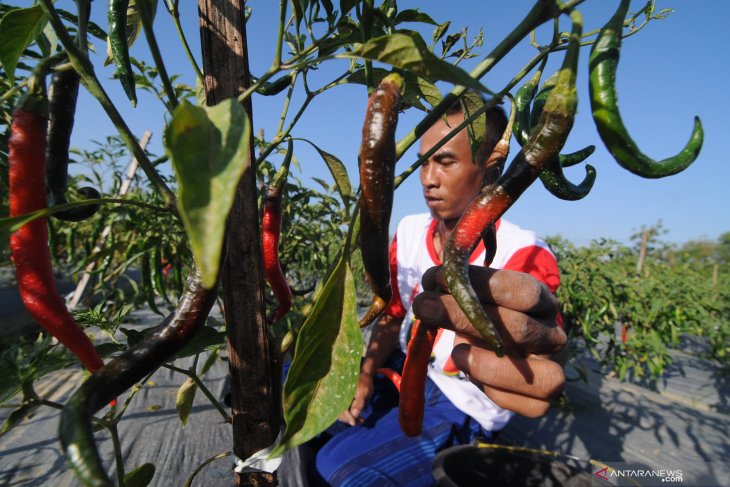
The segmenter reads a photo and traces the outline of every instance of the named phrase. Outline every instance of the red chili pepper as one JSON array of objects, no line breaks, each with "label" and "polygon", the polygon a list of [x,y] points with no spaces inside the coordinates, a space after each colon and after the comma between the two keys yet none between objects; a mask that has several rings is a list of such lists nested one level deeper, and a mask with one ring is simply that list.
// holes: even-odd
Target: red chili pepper
[{"label": "red chili pepper", "polygon": [[402,379],[400,374],[393,370],[388,368],[376,368],[376,373],[383,375],[390,380],[400,393]]},{"label": "red chili pepper", "polygon": [[[16,270],[19,291],[26,308],[39,325],[75,354],[87,369],[95,371],[104,365],[89,338],[71,316],[57,290],[52,270],[46,218],[40,218],[26,224],[10,236],[10,244],[12,257]],[[9,205],[11,217],[23,215],[46,207],[46,110],[44,81],[36,79],[27,95],[20,100],[14,111],[9,142]]]},{"label": "red chili pepper", "polygon": [[425,387],[428,363],[430,359],[436,336],[438,332],[423,325],[420,320],[416,319],[413,324],[411,338],[408,345],[408,349],[403,369],[399,401],[399,423],[404,434],[411,437],[419,435],[422,430],[425,402]]},{"label": "red chili pepper", "polygon": [[293,143],[289,140],[287,154],[281,168],[268,188],[263,199],[262,236],[263,258],[265,275],[279,304],[278,308],[273,312],[269,320],[272,323],[276,322],[290,310],[292,303],[292,294],[280,264],[278,249],[282,224],[282,197],[284,184],[288,173],[288,167],[292,157]]}]

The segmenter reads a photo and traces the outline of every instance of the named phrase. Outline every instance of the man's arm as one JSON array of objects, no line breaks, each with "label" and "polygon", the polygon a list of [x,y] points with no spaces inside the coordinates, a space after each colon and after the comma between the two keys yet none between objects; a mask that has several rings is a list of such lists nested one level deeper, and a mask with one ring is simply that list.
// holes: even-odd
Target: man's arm
[{"label": "man's arm", "polygon": [[373,328],[372,333],[362,365],[355,396],[349,409],[344,411],[338,419],[351,425],[361,422],[360,413],[373,392],[373,378],[377,369],[385,365],[386,361],[398,346],[400,328],[403,318],[398,318],[386,314],[381,317]]}]

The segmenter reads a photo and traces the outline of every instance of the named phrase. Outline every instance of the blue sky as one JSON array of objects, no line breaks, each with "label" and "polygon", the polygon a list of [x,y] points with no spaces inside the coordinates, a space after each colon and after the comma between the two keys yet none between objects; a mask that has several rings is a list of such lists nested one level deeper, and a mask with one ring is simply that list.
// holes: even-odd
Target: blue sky
[{"label": "blue sky", "polygon": [[[730,139],[730,90],[726,89],[730,71],[726,34],[726,19],[730,18],[730,2],[713,0],[657,0],[657,9],[670,8],[675,11],[667,19],[650,23],[642,32],[625,40],[616,82],[624,121],[641,150],[657,160],[679,153],[691,134],[693,116],[700,115],[705,131],[705,144],[697,161],[681,174],[658,180],[644,180],[619,167],[602,145],[591,118],[587,90],[587,47],[582,51],[578,82],[580,100],[576,122],[564,152],[569,152],[593,143],[598,148],[588,161],[597,169],[598,177],[592,192],[580,202],[563,202],[549,194],[537,181],[508,212],[506,218],[541,235],[562,235],[580,246],[602,236],[627,242],[632,233],[661,220],[668,231],[664,238],[669,242],[682,242],[693,239],[713,239],[730,229],[730,158],[723,144]],[[347,167],[353,184],[357,185],[357,152],[367,96],[363,86],[343,85],[316,98],[292,134],[314,141],[323,149],[339,157]],[[477,53],[484,56],[512,29],[534,2],[525,0],[510,2],[462,1],[444,2],[399,1],[400,10],[419,7],[439,22],[451,20],[451,32],[468,26],[470,38],[483,28],[485,41]],[[104,44],[98,44],[97,71],[134,132],[140,135],[147,128],[154,132],[151,148],[161,153],[161,135],[166,118],[160,104],[142,92],[137,109],[131,107],[117,82],[110,80],[113,67],[100,67]],[[275,0],[253,0],[248,3],[254,11],[248,25],[252,73],[261,74],[272,64],[278,4]],[[96,101],[82,93],[73,144],[88,148],[92,139],[99,140],[115,131]],[[181,74],[184,81],[192,84],[194,79],[170,19],[161,5],[155,27],[169,72]],[[481,80],[487,86],[498,91],[536,52],[526,40]],[[397,191],[391,226],[406,214],[426,211],[416,173]],[[255,97],[254,102],[254,130],[263,129],[269,138],[274,135],[281,111],[282,98]],[[320,158],[306,143],[298,143],[294,151],[303,168],[297,175],[307,183],[312,176],[332,180]],[[585,32],[601,26],[616,8],[618,1],[588,0],[580,8],[585,20]],[[196,2],[182,0],[182,18],[189,41],[200,60]],[[315,88],[329,81],[348,66],[346,61],[338,60],[328,63],[310,78]],[[399,120],[398,137],[408,132],[422,115],[410,109]],[[150,61],[144,40],[131,47],[133,56]],[[399,162],[397,173],[408,166],[417,158],[415,145]],[[94,2],[93,19],[106,26],[103,3]],[[565,170],[571,180],[578,183],[585,174],[582,165]],[[561,63],[561,55],[554,55],[546,71],[553,72]],[[295,93],[291,114],[296,110],[303,99],[300,92]],[[537,39],[547,42],[549,31],[540,30]],[[420,29],[428,40],[433,29],[428,26]],[[480,58],[462,63],[468,71]],[[645,2],[634,0],[632,10],[640,8]],[[444,94],[452,88],[446,84],[438,85]]]}]

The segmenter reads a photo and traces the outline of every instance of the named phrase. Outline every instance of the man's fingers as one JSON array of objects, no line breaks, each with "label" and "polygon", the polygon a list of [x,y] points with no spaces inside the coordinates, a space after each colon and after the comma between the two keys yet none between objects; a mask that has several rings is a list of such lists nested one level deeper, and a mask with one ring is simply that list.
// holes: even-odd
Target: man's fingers
[{"label": "man's fingers", "polygon": [[485,386],[505,392],[543,401],[547,401],[558,394],[563,390],[565,383],[564,371],[560,365],[548,359],[532,356],[526,358],[509,356],[497,357],[493,352],[465,344],[460,344],[453,349],[452,356],[455,365],[472,379]]},{"label": "man's fingers", "polygon": [[[523,353],[544,354],[555,354],[565,345],[567,338],[562,328],[556,325],[554,321],[554,316],[544,321],[538,321],[534,316],[507,308],[490,305],[484,305],[485,310],[502,337],[506,349],[520,349]],[[478,339],[482,338],[480,334],[473,326],[451,295],[434,292],[423,292],[414,299],[413,308],[417,317],[429,326],[436,326],[450,329],[462,334]]]},{"label": "man's fingers", "polygon": [[[500,270],[476,266],[469,266],[469,275],[472,286],[483,303],[488,303],[518,311],[534,314],[556,315],[558,308],[556,299],[549,290],[546,285],[528,274],[509,270]],[[448,292],[448,286],[442,272],[442,266],[430,268],[422,277],[422,286],[425,291],[439,291]]]},{"label": "man's fingers", "polygon": [[347,409],[338,416],[338,420],[343,422],[351,426],[353,426],[357,425],[357,421],[356,417],[352,415],[349,409]]},{"label": "man's fingers", "polygon": [[544,416],[550,410],[550,403],[549,401],[532,398],[494,388],[489,386],[481,386],[484,393],[497,405],[504,408],[526,417],[537,418]]}]

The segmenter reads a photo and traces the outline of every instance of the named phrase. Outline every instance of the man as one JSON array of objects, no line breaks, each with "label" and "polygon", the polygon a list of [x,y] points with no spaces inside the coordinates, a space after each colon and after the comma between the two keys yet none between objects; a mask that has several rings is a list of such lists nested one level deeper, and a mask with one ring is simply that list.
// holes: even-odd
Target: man
[{"label": "man", "polygon": [[[408,216],[401,221],[391,248],[391,269],[394,297],[385,313],[374,327],[352,404],[339,418],[350,427],[338,433],[321,448],[316,457],[317,474],[329,485],[432,485],[431,466],[436,452],[451,445],[471,442],[477,435],[488,437],[507,423],[513,412],[533,417],[546,414],[550,399],[563,390],[564,369],[550,357],[563,349],[567,337],[556,323],[558,316],[554,292],[559,283],[558,265],[548,247],[532,233],[504,220],[497,222],[497,251],[491,267],[499,270],[483,268],[484,247],[481,243],[472,256],[470,272],[473,285],[504,341],[506,357],[500,358],[485,348],[482,340],[449,294],[439,267],[444,247],[460,216],[485,184],[497,178],[502,168],[486,168],[486,159],[506,128],[506,117],[501,107],[488,110],[488,134],[475,164],[473,160],[466,130],[460,132],[425,161],[419,173],[429,214]],[[399,371],[414,315],[431,327],[440,327],[428,373],[423,433],[413,439],[399,431],[397,402],[375,378],[377,368],[388,366]],[[422,136],[420,149],[422,155],[465,119],[458,104]]]}]

